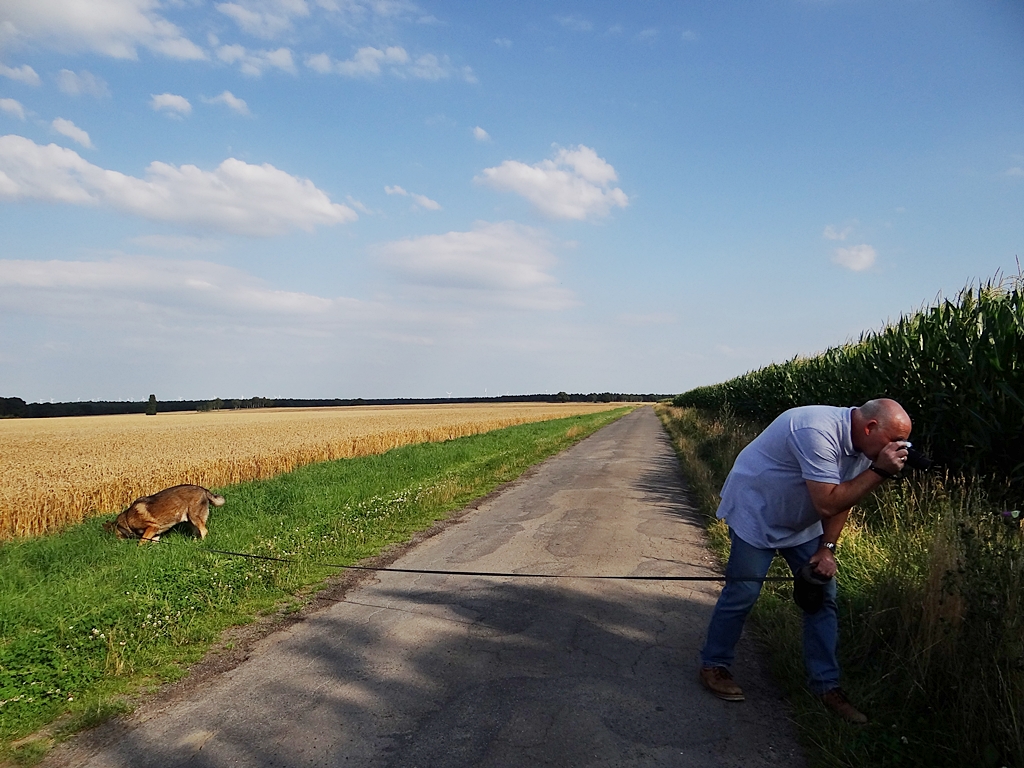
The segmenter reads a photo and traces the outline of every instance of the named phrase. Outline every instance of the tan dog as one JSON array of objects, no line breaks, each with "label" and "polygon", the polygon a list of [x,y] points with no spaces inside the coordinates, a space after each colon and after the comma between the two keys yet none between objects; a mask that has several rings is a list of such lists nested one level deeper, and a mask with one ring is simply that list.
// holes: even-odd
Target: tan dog
[{"label": "tan dog", "polygon": [[209,505],[220,506],[225,503],[224,497],[212,493],[199,485],[178,485],[136,500],[113,521],[104,523],[104,530],[115,531],[118,538],[141,538],[140,545],[149,541],[158,541],[161,534],[178,524],[187,521],[198,531],[200,538],[205,538],[207,531],[206,524],[209,514]]}]

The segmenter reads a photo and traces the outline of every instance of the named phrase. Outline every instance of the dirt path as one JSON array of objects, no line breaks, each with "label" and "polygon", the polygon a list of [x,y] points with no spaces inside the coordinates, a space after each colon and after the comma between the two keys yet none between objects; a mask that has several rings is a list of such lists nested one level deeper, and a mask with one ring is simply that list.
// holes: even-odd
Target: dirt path
[{"label": "dirt path", "polygon": [[[805,764],[778,694],[767,681],[749,643],[741,644],[739,663],[748,701],[732,705],[711,697],[696,682],[696,657],[718,588],[716,583],[591,581],[568,578],[522,579],[379,573],[346,591],[344,599],[256,642],[243,663],[192,684],[187,695],[146,703],[130,718],[109,723],[55,750],[45,763],[103,768],[115,766],[527,766],[801,766]],[[407,550],[395,567],[556,574],[562,577],[587,574],[713,575],[697,521],[685,501],[676,458],[651,408],[641,408],[549,461],[438,534]]]}]

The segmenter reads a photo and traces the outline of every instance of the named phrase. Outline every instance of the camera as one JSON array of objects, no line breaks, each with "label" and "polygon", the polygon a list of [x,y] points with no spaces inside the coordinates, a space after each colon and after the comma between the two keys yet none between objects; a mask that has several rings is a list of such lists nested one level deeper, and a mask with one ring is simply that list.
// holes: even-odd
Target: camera
[{"label": "camera", "polygon": [[924,471],[929,469],[934,464],[933,460],[913,447],[908,445],[906,448],[908,454],[906,464],[913,469]]}]

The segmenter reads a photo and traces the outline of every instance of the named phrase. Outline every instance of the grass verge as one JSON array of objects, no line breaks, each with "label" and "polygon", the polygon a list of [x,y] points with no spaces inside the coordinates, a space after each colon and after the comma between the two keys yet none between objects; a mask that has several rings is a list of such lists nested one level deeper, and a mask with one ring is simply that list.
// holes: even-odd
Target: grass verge
[{"label": "grass verge", "polygon": [[[622,409],[518,426],[454,440],[401,447],[380,455],[310,465],[275,478],[218,489],[228,501],[211,514],[210,534],[203,542],[175,529],[158,544],[140,547],[104,534],[98,518],[49,537],[0,544],[0,758],[31,764],[58,738],[130,708],[126,695],[182,677],[226,627],[249,622],[268,612],[300,604],[337,570],[322,563],[353,564],[409,537],[630,411]],[[294,563],[249,560],[210,553],[210,548],[295,559]],[[53,723],[44,739],[30,736]]]},{"label": "grass verge", "polygon": [[[830,715],[805,688],[799,614],[788,587],[767,583],[752,614],[751,627],[767,648],[775,675],[791,701],[794,719],[812,765],[831,768],[937,766],[1024,767],[1024,542],[1019,519],[1002,513],[982,484],[972,479],[927,474],[884,486],[855,510],[846,527],[839,548],[840,653],[845,686],[854,702],[872,717],[868,726],[852,726]],[[658,411],[675,445],[699,507],[707,517],[712,548],[724,561],[728,555],[727,526],[714,519],[722,484],[737,454],[761,428],[730,415],[659,406]],[[786,572],[778,558],[774,573]]]}]

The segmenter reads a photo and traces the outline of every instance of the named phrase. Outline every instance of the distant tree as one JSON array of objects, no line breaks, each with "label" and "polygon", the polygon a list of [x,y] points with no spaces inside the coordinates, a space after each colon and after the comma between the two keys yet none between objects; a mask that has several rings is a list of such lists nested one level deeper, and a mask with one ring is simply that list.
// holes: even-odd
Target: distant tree
[{"label": "distant tree", "polygon": [[21,398],[17,397],[8,398],[4,397],[0,399],[0,417],[7,417],[20,416],[27,403]]},{"label": "distant tree", "polygon": [[157,402],[155,394],[150,394],[147,406],[145,412],[146,415],[157,415]]},{"label": "distant tree", "polygon": [[569,395],[565,391],[561,391],[557,393],[556,398],[557,402],[562,403],[569,402]]}]

